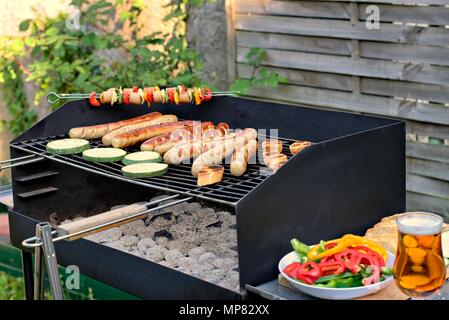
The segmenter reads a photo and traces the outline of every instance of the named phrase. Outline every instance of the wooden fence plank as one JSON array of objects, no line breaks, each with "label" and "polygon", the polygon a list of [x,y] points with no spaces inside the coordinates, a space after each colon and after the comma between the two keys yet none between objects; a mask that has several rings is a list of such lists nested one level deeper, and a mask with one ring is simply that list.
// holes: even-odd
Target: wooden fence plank
[{"label": "wooden fence plank", "polygon": [[246,0],[242,1],[237,1],[236,6],[236,12],[240,14],[244,13],[259,14],[280,15],[287,16],[310,17],[336,18],[343,19],[349,19],[350,17],[347,4],[343,3],[339,3],[316,1],[281,1],[259,0]]},{"label": "wooden fence plank", "polygon": [[[328,73],[315,72],[272,67],[267,67],[267,69],[285,77],[288,79],[288,84],[302,85],[307,86],[325,88],[350,92],[352,88],[351,77],[347,76]],[[241,63],[237,63],[237,73],[240,78],[247,79],[251,77],[253,72],[254,67]],[[254,74],[258,76],[258,71]]]},{"label": "wooden fence plank", "polygon": [[428,45],[445,46],[449,41],[449,29],[430,27],[432,28],[409,26],[403,26],[384,23],[380,23],[380,30],[372,29],[367,29],[363,22],[353,24],[348,21],[342,21],[327,19],[319,19],[288,17],[261,15],[246,15],[236,14],[236,28],[239,30],[280,33],[300,35],[365,40]]},{"label": "wooden fence plank", "polygon": [[[255,47],[267,49],[275,49],[339,55],[347,56],[351,55],[351,40],[318,37],[300,36],[268,33],[237,31],[237,45],[244,47]],[[427,63],[440,65],[449,66],[449,47],[422,46],[364,41],[360,41],[360,53],[361,57],[368,58],[390,60],[397,60],[409,62]]]},{"label": "wooden fence plank", "polygon": [[[447,85],[449,82],[449,67],[440,67],[418,64],[386,61],[369,59],[354,59],[347,57],[334,56],[319,54],[304,53],[295,51],[286,51],[267,49],[265,58],[263,63],[271,66],[291,68],[352,75],[390,79],[393,80],[402,80],[433,84],[440,84]],[[237,61],[245,63],[247,61],[246,56],[250,48],[241,47],[237,47]]]},{"label": "wooden fence plank", "polygon": [[417,175],[412,174],[408,174],[407,177],[406,187],[407,191],[411,191],[411,192],[424,194],[432,196],[446,199],[448,202],[448,209],[449,207],[449,183],[439,180]]},{"label": "wooden fence plank", "polygon": [[390,80],[384,80],[369,78],[363,78],[361,86],[364,93],[377,95],[408,98],[425,100],[440,103],[449,103],[449,87],[441,85],[433,85],[413,83]]},{"label": "wooden fence plank", "polygon": [[427,160],[418,159],[414,158],[406,158],[406,169],[408,173],[420,175],[434,178],[446,181],[449,181],[449,164],[445,163]]},{"label": "wooden fence plank", "polygon": [[332,54],[350,56],[351,54],[350,48],[351,46],[351,41],[342,39],[324,38],[301,36],[267,33],[240,31],[236,32],[237,38],[237,45],[243,47],[256,47],[266,49],[277,49],[297,51]]},{"label": "wooden fence plank", "polygon": [[263,97],[293,102],[334,109],[365,113],[390,117],[395,117],[407,120],[415,120],[447,125],[449,124],[449,109],[444,106],[411,102],[406,102],[394,99],[363,95],[352,95],[351,93],[329,90],[288,85],[280,85],[276,88],[254,88],[250,91],[250,95],[257,97]]},{"label": "wooden fence plank", "polygon": [[[423,143],[411,141],[407,141],[406,146],[406,155],[413,158],[425,159],[449,163],[449,146],[436,144]],[[449,192],[448,195],[449,198]]]},{"label": "wooden fence plank", "polygon": [[[444,26],[449,24],[449,8],[441,7],[406,6],[390,5],[377,5],[380,11],[380,21],[385,22],[392,22],[419,23],[433,25],[440,25]],[[359,14],[362,20],[366,20],[368,15],[366,9],[369,5],[365,4],[360,6]]]},{"label": "wooden fence plank", "polygon": [[407,121],[406,125],[407,133],[411,133],[423,136],[427,136],[441,139],[445,139],[449,140],[449,126],[445,126],[441,125],[425,123],[412,121]]},{"label": "wooden fence plank", "polygon": [[370,3],[379,3],[396,4],[400,5],[405,4],[411,4],[413,5],[417,3],[419,4],[436,5],[449,5],[448,0],[333,0],[331,1],[338,2],[349,2]]},{"label": "wooden fence plank", "polygon": [[407,192],[406,197],[406,206],[408,211],[428,211],[442,215],[447,220],[449,217],[449,205],[447,200],[428,196],[416,193],[411,192]]},{"label": "wooden fence plank", "polygon": [[[236,8],[236,13],[243,14],[249,13],[254,14],[305,17],[345,19],[349,20],[351,16],[349,7],[347,3],[320,1],[283,1],[261,0],[247,0],[243,1],[237,1]],[[381,22],[403,22],[420,23],[434,25],[449,25],[449,8],[441,7],[403,6],[384,4],[376,4],[379,9]],[[370,13],[366,8],[371,4],[361,4],[358,9],[359,15],[361,20],[366,20]]]},{"label": "wooden fence plank", "polygon": [[[361,92],[367,94],[383,96],[399,97],[426,100],[439,103],[449,103],[449,91],[447,86],[422,84],[389,80],[383,80],[371,78],[362,78],[361,83]],[[274,67],[265,67],[269,70],[277,73],[287,78],[289,84],[293,84],[328,89],[347,91],[351,91],[351,77],[344,75],[329,73],[290,69]],[[253,67],[246,64],[238,63],[237,67],[238,71],[238,76],[242,78],[251,78]]]},{"label": "wooden fence plank", "polygon": [[379,59],[396,60],[414,62],[422,62],[449,66],[449,47],[421,46],[415,45],[383,43],[377,42],[371,42],[363,41],[361,44],[361,57]]}]

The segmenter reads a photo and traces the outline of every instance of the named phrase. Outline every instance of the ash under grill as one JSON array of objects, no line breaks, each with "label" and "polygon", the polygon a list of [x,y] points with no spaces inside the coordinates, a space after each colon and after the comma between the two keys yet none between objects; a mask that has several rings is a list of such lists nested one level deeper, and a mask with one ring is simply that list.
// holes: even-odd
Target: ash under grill
[{"label": "ash under grill", "polygon": [[[86,237],[85,239],[119,250],[193,276],[234,291],[239,292],[238,254],[236,250],[237,242],[236,217],[231,212],[213,208],[207,205],[195,202],[176,204],[158,211],[157,215],[142,219],[92,235]],[[167,196],[159,196],[151,199],[152,202]],[[72,221],[67,219],[62,225]],[[170,200],[166,203],[174,202]]]},{"label": "ash under grill", "polygon": [[[216,185],[201,187],[197,187],[197,179],[191,175],[191,164],[169,165],[168,172],[164,175],[160,177],[154,177],[147,179],[133,179],[125,177],[121,174],[121,169],[124,165],[120,162],[110,163],[97,163],[84,160],[81,155],[55,155],[47,152],[46,147],[47,143],[54,140],[69,137],[65,135],[58,135],[45,138],[17,142],[11,143],[12,148],[34,154],[38,156],[56,161],[87,171],[116,179],[162,191],[193,196],[202,199],[233,206],[265,180],[272,172],[258,161],[260,160],[250,162],[244,175],[237,177],[230,175],[229,164],[225,164],[225,172],[222,181]],[[283,152],[288,158],[293,157],[288,146],[295,140],[275,137],[283,142]],[[91,140],[91,147],[105,147],[100,140]],[[128,152],[133,152],[140,151],[139,147],[134,146],[125,150]],[[259,135],[259,144],[264,140],[269,138],[263,135]]]}]

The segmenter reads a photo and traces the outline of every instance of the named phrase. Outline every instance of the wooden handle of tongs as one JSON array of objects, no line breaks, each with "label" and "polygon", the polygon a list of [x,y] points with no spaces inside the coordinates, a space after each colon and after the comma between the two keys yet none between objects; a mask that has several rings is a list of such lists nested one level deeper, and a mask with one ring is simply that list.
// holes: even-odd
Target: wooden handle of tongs
[{"label": "wooden handle of tongs", "polygon": [[[84,236],[95,233],[139,219],[140,215],[126,220],[126,218],[148,210],[146,205],[140,204],[133,204],[112,210],[62,225],[57,227],[59,235],[70,235],[85,230],[94,229],[67,239],[68,240],[75,240]],[[115,221],[120,219],[120,222],[102,227],[101,226]]]}]

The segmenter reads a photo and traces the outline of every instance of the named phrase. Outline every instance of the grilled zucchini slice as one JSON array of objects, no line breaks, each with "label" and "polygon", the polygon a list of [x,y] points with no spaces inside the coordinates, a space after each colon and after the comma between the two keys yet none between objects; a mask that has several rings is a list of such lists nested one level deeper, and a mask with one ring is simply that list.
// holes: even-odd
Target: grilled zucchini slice
[{"label": "grilled zucchini slice", "polygon": [[104,163],[110,163],[122,160],[125,155],[126,155],[126,151],[116,148],[95,148],[93,149],[85,150],[83,153],[83,158],[87,161],[97,162]]},{"label": "grilled zucchini slice", "polygon": [[138,164],[133,164],[126,166],[122,168],[122,174],[127,177],[132,178],[144,178],[160,176],[164,175],[167,171],[168,165],[164,163],[136,163]]},{"label": "grilled zucchini slice", "polygon": [[90,142],[84,139],[72,139],[68,138],[66,139],[56,140],[48,143],[46,147],[47,152],[54,154],[62,155],[75,154],[80,153],[90,148]]},{"label": "grilled zucchini slice", "polygon": [[152,151],[141,151],[137,152],[131,153],[125,156],[122,161],[124,165],[128,165],[140,163],[157,163],[162,161],[162,158],[160,154],[156,152]]}]

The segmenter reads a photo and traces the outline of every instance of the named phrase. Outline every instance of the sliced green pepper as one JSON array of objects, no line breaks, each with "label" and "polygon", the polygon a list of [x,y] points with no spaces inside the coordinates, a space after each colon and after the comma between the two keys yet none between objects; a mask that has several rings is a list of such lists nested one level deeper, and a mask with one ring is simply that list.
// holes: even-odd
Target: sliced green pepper
[{"label": "sliced green pepper", "polygon": [[295,251],[300,254],[307,255],[307,254],[310,250],[310,247],[303,243],[298,240],[298,239],[295,238],[290,241],[292,246],[294,250]]},{"label": "sliced green pepper", "polygon": [[346,272],[346,273],[335,275],[324,276],[315,281],[315,283],[319,283],[326,282],[330,280],[341,279],[341,278],[356,277],[356,275],[355,275],[350,272]]},{"label": "sliced green pepper", "polygon": [[321,287],[332,288],[336,288],[337,286],[337,282],[334,278],[334,280],[330,280],[322,283],[316,284],[317,286]]},{"label": "sliced green pepper", "polygon": [[393,268],[391,267],[382,267],[381,270],[383,276],[389,276],[393,275]]}]

